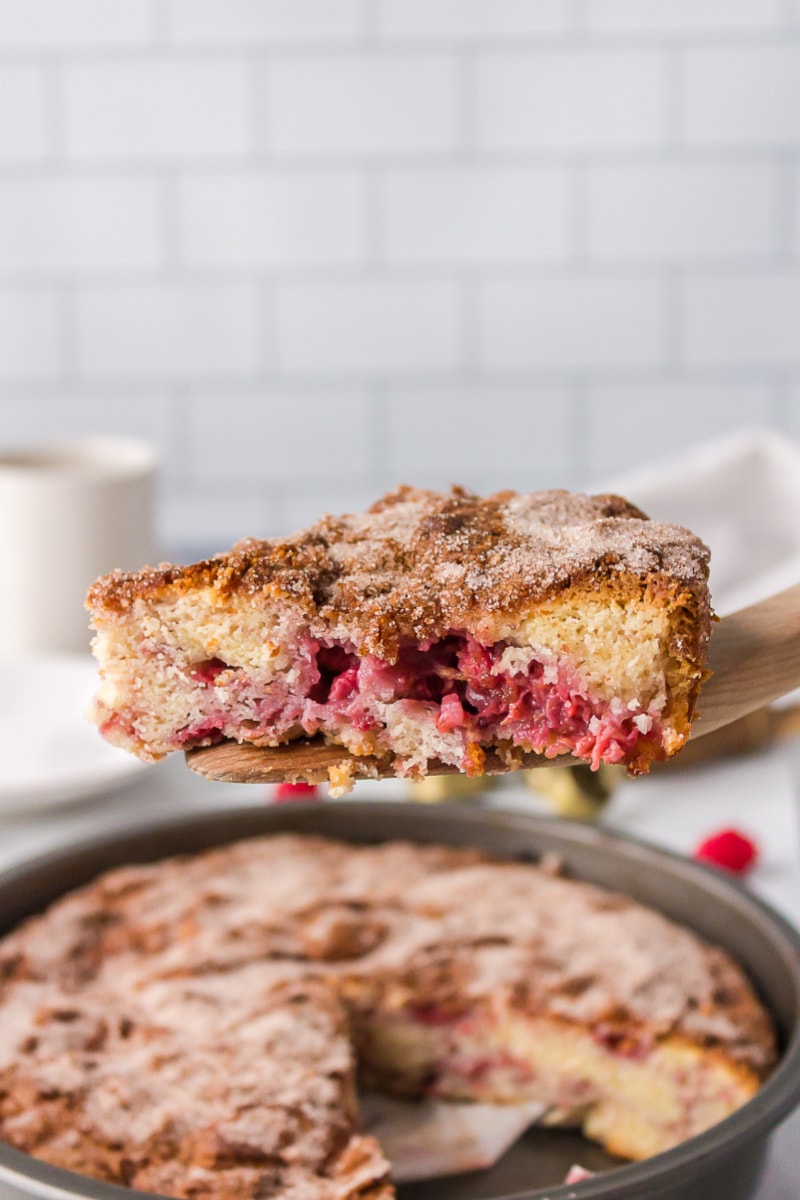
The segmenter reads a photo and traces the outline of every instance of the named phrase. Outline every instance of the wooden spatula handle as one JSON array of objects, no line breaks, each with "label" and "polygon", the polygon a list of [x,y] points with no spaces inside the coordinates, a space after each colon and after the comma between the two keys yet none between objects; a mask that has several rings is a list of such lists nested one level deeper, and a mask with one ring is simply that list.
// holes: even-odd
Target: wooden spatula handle
[{"label": "wooden spatula handle", "polygon": [[[301,739],[279,747],[265,748],[228,741],[214,746],[189,750],[185,755],[187,763],[193,770],[207,778],[222,782],[280,783],[285,782],[328,782],[330,768],[338,768],[352,774],[352,778],[395,778],[395,772],[392,760],[352,756],[344,747],[326,744],[319,738]],[[554,764],[552,760],[534,752],[520,755],[520,768],[529,769]],[[507,773],[509,768],[494,752],[488,752],[483,773],[490,775]],[[456,775],[460,773],[457,767],[438,762],[428,764],[428,775]]]},{"label": "wooden spatula handle", "polygon": [[701,694],[692,734],[693,740],[734,721],[773,701],[800,686],[800,583],[785,591],[724,618],[713,631],[710,647],[710,664],[713,675]]}]

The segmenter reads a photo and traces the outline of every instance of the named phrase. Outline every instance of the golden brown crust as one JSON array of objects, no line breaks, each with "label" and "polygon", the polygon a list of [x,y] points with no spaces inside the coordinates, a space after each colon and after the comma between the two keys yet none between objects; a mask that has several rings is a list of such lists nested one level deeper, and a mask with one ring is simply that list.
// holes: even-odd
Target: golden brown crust
[{"label": "golden brown crust", "polygon": [[[362,847],[319,837],[281,835],[254,839],[150,866],[117,868],[60,901],[0,942],[0,1006],[13,983],[40,983],[76,995],[119,983],[132,994],[131,980],[189,976],[221,978],[254,961],[270,964],[264,979],[277,986],[299,977],[333,976],[407,991],[456,1009],[466,996],[492,995],[501,981],[515,1009],[528,1013],[648,1029],[655,1036],[679,1034],[704,1046],[716,1045],[759,1071],[773,1064],[774,1037],[769,1020],[743,974],[725,952],[623,895],[566,878],[530,864],[493,859],[478,850],[398,842]],[[484,956],[492,971],[479,970]]]},{"label": "golden brown crust", "polygon": [[96,615],[122,614],[137,601],[174,596],[196,588],[210,588],[222,601],[238,593],[272,602],[286,600],[316,625],[335,627],[343,619],[358,650],[394,662],[400,642],[440,638],[454,628],[483,629],[489,642],[502,636],[500,629],[524,617],[531,608],[572,588],[610,588],[622,595],[646,591],[686,614],[680,644],[686,658],[703,667],[710,628],[710,606],[707,585],[708,550],[695,536],[681,527],[648,521],[638,508],[616,495],[584,496],[556,490],[523,496],[509,491],[484,499],[456,486],[446,495],[403,486],[376,502],[365,515],[324,516],[307,530],[282,540],[240,542],[231,552],[187,567],[164,566],[133,573],[115,572],[94,583],[86,604]]},{"label": "golden brown crust", "polygon": [[118,988],[99,982],[78,984],[70,969],[62,983],[24,980],[5,998],[3,1035],[15,1042],[24,1028],[24,1041],[0,1060],[0,1133],[9,1143],[55,1165],[158,1194],[206,1200],[256,1200],[264,1196],[314,1196],[315,1200],[376,1200],[391,1196],[388,1164],[375,1140],[356,1131],[353,1060],[345,1015],[334,993],[320,979],[296,978],[256,962],[222,980],[206,975],[160,979],[156,954],[149,972],[146,949],[138,971],[109,948],[104,957],[126,975],[126,987]]}]

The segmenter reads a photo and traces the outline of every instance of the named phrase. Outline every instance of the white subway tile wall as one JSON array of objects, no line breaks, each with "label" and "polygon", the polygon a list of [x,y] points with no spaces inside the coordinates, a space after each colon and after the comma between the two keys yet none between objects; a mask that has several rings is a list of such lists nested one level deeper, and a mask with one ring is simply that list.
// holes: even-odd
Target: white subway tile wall
[{"label": "white subway tile wall", "polygon": [[222,161],[239,160],[252,150],[248,103],[249,67],[247,63],[209,58],[192,61],[164,56],[143,60],[114,57],[106,61],[71,61],[62,67],[60,106],[66,159],[116,162],[183,162],[216,157]]},{"label": "white subway tile wall", "polygon": [[[196,484],[224,484],[230,480],[230,463],[236,463],[237,479],[256,488],[265,481],[291,485],[298,468],[296,454],[286,454],[286,447],[302,447],[302,469],[322,485],[367,482],[369,478],[369,396],[366,391],[330,388],[318,391],[266,390],[250,395],[245,422],[229,416],[229,397],[224,393],[210,393],[193,398],[190,437],[193,464],[199,471]],[[342,445],[341,426],[348,430],[347,443]],[[339,445],[339,453],[331,454],[330,447]]]},{"label": "white subway tile wall", "polygon": [[687,50],[685,65],[685,119],[687,142],[695,146],[727,146],[765,148],[775,147],[796,148],[800,137],[800,47],[794,39],[778,38],[773,42],[761,40],[756,44],[700,47]]},{"label": "white subway tile wall", "polygon": [[188,173],[179,181],[178,211],[179,255],[186,267],[211,267],[248,269],[254,267],[323,267],[364,263],[367,257],[368,185],[357,170],[319,170],[273,171],[263,169],[222,175],[211,172],[200,174]]},{"label": "white subway tile wall", "polygon": [[604,470],[607,477],[628,473],[631,462],[645,462],[653,453],[653,444],[657,443],[660,455],[669,456],[678,455],[686,447],[687,429],[698,442],[712,439],[719,435],[721,423],[728,432],[757,427],[772,427],[780,416],[780,406],[770,387],[760,383],[732,382],[725,384],[678,383],[597,385],[591,388],[589,410],[590,468],[599,475]]},{"label": "white subway tile wall", "polygon": [[259,320],[259,296],[255,283],[153,282],[80,287],[76,297],[74,349],[78,374],[87,378],[123,378],[138,377],[187,379],[198,375],[216,377],[223,375],[251,378],[260,366],[263,338]]},{"label": "white subway tile wall", "polygon": [[0,287],[0,380],[14,387],[30,381],[52,381],[65,366],[63,309],[58,292],[52,287],[26,287],[18,289]]},{"label": "white subway tile wall", "polygon": [[125,46],[143,46],[151,39],[151,0],[125,0],[125,4],[109,4],[107,0],[0,0],[0,45],[5,49],[18,48],[35,51],[75,48]]},{"label": "white subway tile wall", "polygon": [[[456,371],[459,366],[459,294],[457,282],[435,280],[380,279],[367,278],[340,282],[325,280],[289,282],[277,290],[278,341],[281,367],[289,375],[310,374],[348,375],[386,372],[395,375]],[[345,418],[342,429],[351,432]]]},{"label": "white subway tile wall", "polygon": [[358,508],[399,481],[488,489],[587,486],[734,428],[769,427],[800,440],[800,0],[125,0],[0,0],[0,447],[102,431],[150,437],[163,455],[162,534],[166,550],[214,551],[239,536],[287,532],[327,510]]},{"label": "white subway tile wall", "polygon": [[269,45],[289,40],[303,41],[324,39],[349,40],[360,34],[360,0],[165,0],[161,0],[166,16],[167,27],[177,42],[205,44]]},{"label": "white subway tile wall", "polygon": [[450,55],[387,52],[366,47],[358,52],[277,57],[263,68],[266,111],[262,113],[260,149],[277,157],[315,156],[333,158],[373,155],[381,158],[414,154],[436,155],[456,148],[458,137],[458,116],[456,63]]},{"label": "white subway tile wall", "polygon": [[22,277],[117,271],[152,272],[160,266],[160,224],[158,187],[155,180],[133,175],[114,177],[95,176],[71,177],[55,174],[0,179],[0,272]]},{"label": "white subway tile wall", "polygon": [[534,280],[488,280],[481,284],[479,315],[479,341],[481,362],[492,369],[535,369],[569,371],[600,368],[655,368],[664,363],[666,351],[667,296],[661,280],[651,276],[597,276],[576,273],[566,277],[555,275]]},{"label": "white subway tile wall", "polygon": [[498,152],[514,150],[600,150],[655,147],[664,144],[667,128],[668,99],[666,54],[655,48],[586,47],[574,50],[546,48],[533,52],[507,50],[480,55],[477,64],[477,139],[481,150]]},{"label": "white subway tile wall", "polygon": [[457,38],[482,39],[487,37],[527,35],[555,31],[566,31],[569,26],[569,0],[493,0],[489,3],[478,0],[378,0],[377,22],[381,32],[388,38]]},{"label": "white subway tile wall", "polygon": [[12,164],[17,166],[40,161],[45,157],[52,132],[52,111],[48,109],[46,89],[47,75],[44,69],[36,65],[3,63],[0,72],[0,165]]},{"label": "white subway tile wall", "polygon": [[677,264],[705,259],[732,262],[739,260],[762,262],[778,251],[778,230],[774,219],[781,185],[780,168],[768,163],[704,162],[669,162],[603,165],[590,172],[588,186],[588,241],[590,257],[599,261],[640,263],[648,261]]},{"label": "white subway tile wall", "polygon": [[777,29],[785,7],[780,0],[671,0],[667,3],[662,0],[590,0],[588,7],[588,20],[590,28],[597,31],[697,32],[706,30],[723,32],[741,30]]},{"label": "white subway tile wall", "polygon": [[[574,404],[567,388],[554,386],[496,386],[396,387],[389,396],[389,443],[391,450],[391,480],[412,479],[424,486],[438,487],[456,482],[485,493],[511,487],[534,489],[559,486],[569,454]],[[452,445],[444,467],[442,446]],[[453,415],[457,413],[458,427],[454,438]]]},{"label": "white subway tile wall", "polygon": [[91,389],[88,385],[67,394],[51,382],[16,404],[5,404],[2,411],[3,446],[17,447],[29,443],[34,437],[49,441],[66,441],[98,434],[145,439],[153,443],[164,461],[168,459],[173,449],[173,401],[169,395],[159,395],[135,386],[115,393],[112,402],[105,387]]},{"label": "white subway tile wall", "polygon": [[796,440],[800,441],[800,383],[795,383],[792,388],[793,394],[793,398],[791,404],[789,419],[789,432]]},{"label": "white subway tile wall", "polygon": [[766,368],[780,365],[800,367],[800,273],[791,269],[782,268],[775,271],[761,271],[757,278],[738,272],[694,276],[686,284],[683,333],[686,360],[689,364],[746,366]]},{"label": "white subway tile wall", "polygon": [[471,167],[450,166],[423,171],[405,168],[387,170],[382,183],[381,206],[385,221],[385,253],[389,263],[460,264],[526,264],[532,262],[564,262],[569,246],[569,171],[563,167]]}]

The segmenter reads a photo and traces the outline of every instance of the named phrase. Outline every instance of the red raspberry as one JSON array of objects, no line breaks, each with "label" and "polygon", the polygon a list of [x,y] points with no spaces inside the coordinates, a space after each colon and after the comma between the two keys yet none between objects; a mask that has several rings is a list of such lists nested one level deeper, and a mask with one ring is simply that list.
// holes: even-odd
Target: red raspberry
[{"label": "red raspberry", "polygon": [[318,796],[318,789],[317,785],[304,782],[296,782],[294,783],[282,783],[274,787],[273,798],[273,803],[290,803],[313,799]]},{"label": "red raspberry", "polygon": [[694,859],[704,862],[735,874],[744,874],[754,866],[758,858],[758,849],[753,840],[734,829],[727,829],[714,834],[703,841],[694,852]]}]

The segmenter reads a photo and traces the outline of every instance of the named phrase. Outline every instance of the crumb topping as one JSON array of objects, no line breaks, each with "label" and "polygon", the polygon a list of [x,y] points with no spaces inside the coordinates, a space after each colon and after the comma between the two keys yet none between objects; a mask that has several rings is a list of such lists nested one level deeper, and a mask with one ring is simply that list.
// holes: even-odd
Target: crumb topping
[{"label": "crumb topping", "polygon": [[199,587],[211,588],[222,603],[236,594],[267,602],[289,601],[310,619],[334,629],[344,618],[362,647],[391,661],[402,641],[441,637],[448,630],[513,617],[572,586],[612,581],[620,586],[670,588],[676,600],[704,616],[697,629],[707,632],[709,607],[707,591],[708,549],[683,527],[649,521],[638,508],[616,495],[586,496],[555,490],[523,495],[505,491],[484,499],[456,486],[447,495],[401,486],[362,514],[326,515],[305,530],[286,539],[241,541],[229,552],[187,567],[165,565],[133,573],[115,572],[94,583],[86,603],[96,616],[123,613],[139,600]]},{"label": "crumb topping", "polygon": [[[555,866],[493,860],[479,851],[394,842],[363,848],[323,838],[284,835],[253,839],[183,859],[114,871],[62,902],[0,945],[0,972],[13,954],[21,955],[14,973],[90,994],[99,985],[133,996],[145,980],[210,976],[235,993],[234,971],[264,961],[277,981],[318,974],[320,961],[326,974],[398,987],[437,969],[425,986],[431,1004],[457,989],[475,1005],[503,995],[513,1006],[592,1024],[618,1012],[660,1036],[676,1032],[719,1043],[758,1067],[770,1061],[772,1046],[768,1022],[736,965],[720,950],[706,945],[693,933],[627,897],[562,876]],[[351,951],[342,952],[343,929]],[[235,1004],[262,1003],[254,996]]]},{"label": "crumb topping", "polygon": [[395,842],[359,847],[323,838],[282,835],[258,838],[158,864],[118,868],[63,899],[0,942],[0,1136],[18,1148],[58,1165],[151,1192],[196,1200],[255,1200],[267,1196],[344,1200],[389,1200],[388,1165],[376,1143],[355,1128],[354,1049],[375,1030],[404,1018],[423,1031],[465,1020],[477,1038],[478,1053],[490,1055],[493,1024],[520,1017],[588,1031],[602,1046],[647,1053],[663,1039],[678,1039],[731,1063],[754,1086],[775,1061],[775,1031],[740,970],[723,951],[626,897],[562,877],[552,857],[540,865],[493,860],[476,850]]}]

